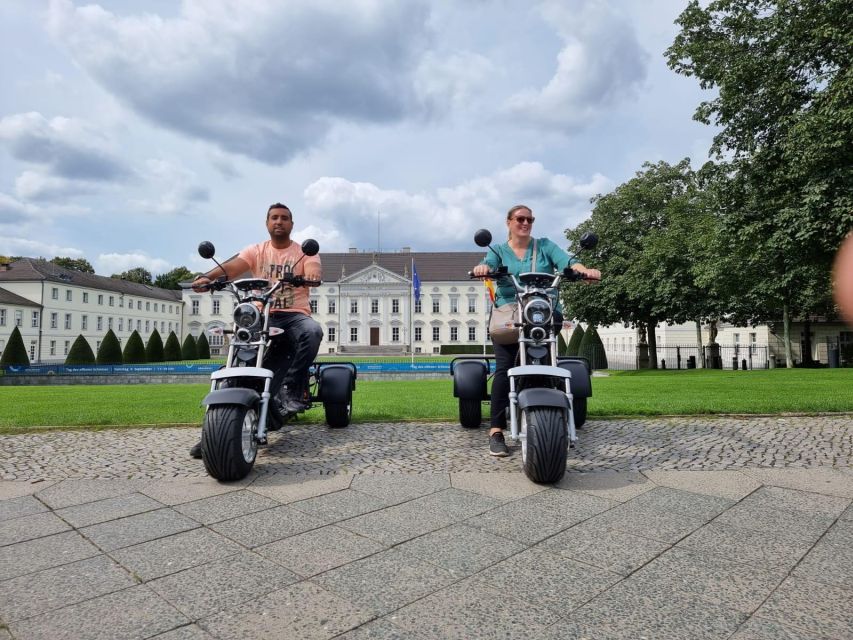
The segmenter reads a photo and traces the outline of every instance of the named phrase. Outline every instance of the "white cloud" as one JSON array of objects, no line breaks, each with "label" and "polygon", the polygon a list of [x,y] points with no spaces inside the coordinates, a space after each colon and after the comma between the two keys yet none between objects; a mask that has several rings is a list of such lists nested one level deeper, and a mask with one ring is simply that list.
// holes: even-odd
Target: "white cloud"
[{"label": "white cloud", "polygon": [[52,175],[41,169],[33,171],[25,171],[18,176],[15,181],[15,190],[17,195],[24,200],[30,201],[35,200],[45,201],[63,199],[73,195],[81,195],[93,193],[98,190],[101,185],[87,181],[73,180]]},{"label": "white cloud", "polygon": [[431,51],[427,51],[421,60],[415,78],[415,88],[420,100],[428,110],[439,114],[448,109],[457,109],[464,108],[478,90],[485,86],[490,76],[495,73],[494,64],[482,55],[467,51],[457,51],[442,57]]},{"label": "white cloud", "polygon": [[525,89],[511,96],[506,105],[506,111],[519,122],[547,129],[578,130],[599,116],[606,108],[632,97],[646,78],[648,54],[642,49],[632,26],[626,17],[616,13],[604,0],[550,0],[542,4],[543,14],[548,22],[554,26],[565,43],[557,58],[557,70],[545,87]]},{"label": "white cloud", "polygon": [[210,198],[209,190],[201,184],[195,173],[169,160],[157,158],[147,160],[145,169],[140,172],[147,184],[147,191],[158,195],[156,199],[132,199],[129,204],[132,209],[146,214],[169,215],[176,215],[184,213],[191,209],[195,209],[199,204],[208,202]]},{"label": "white cloud", "polygon": [[533,208],[537,215],[536,235],[549,237],[560,243],[565,228],[577,224],[589,213],[589,197],[612,188],[613,182],[598,173],[586,182],[563,174],[552,173],[536,162],[524,162],[504,170],[430,193],[412,194],[399,190],[387,190],[371,183],[352,182],[340,177],[324,177],[314,182],[305,190],[304,199],[311,214],[325,220],[326,224],[313,223],[316,229],[332,228],[335,232],[327,234],[329,250],[344,250],[352,245],[361,249],[375,248],[379,241],[383,250],[394,250],[406,245],[418,250],[469,249],[474,230],[480,227],[490,227],[498,238],[504,233],[505,212],[514,204],[524,202]]},{"label": "white cloud", "polygon": [[101,253],[94,262],[97,274],[112,274],[121,273],[137,267],[143,267],[155,275],[169,271],[173,268],[167,260],[151,257],[144,250],[131,253]]},{"label": "white cloud", "polygon": [[7,194],[0,192],[0,224],[9,224],[23,221],[35,215],[38,211],[37,207],[23,202]]},{"label": "white cloud", "polygon": [[[163,18],[154,14],[119,16],[96,5],[77,7],[69,0],[51,0],[48,27],[93,78],[126,105],[154,122],[193,137],[211,141],[224,149],[277,165],[321,142],[337,122],[383,123],[397,121],[420,109],[415,87],[421,55],[429,43],[428,23],[429,5],[425,0],[355,0],[344,3],[333,0],[295,0],[285,4],[275,0],[184,0],[178,18]],[[434,94],[439,89],[434,82],[426,88]]]},{"label": "white cloud", "polygon": [[66,257],[79,258],[85,256],[84,252],[75,248],[17,237],[6,237],[0,236],[0,254],[7,255],[20,255],[30,257],[41,257],[50,258],[58,256]]}]

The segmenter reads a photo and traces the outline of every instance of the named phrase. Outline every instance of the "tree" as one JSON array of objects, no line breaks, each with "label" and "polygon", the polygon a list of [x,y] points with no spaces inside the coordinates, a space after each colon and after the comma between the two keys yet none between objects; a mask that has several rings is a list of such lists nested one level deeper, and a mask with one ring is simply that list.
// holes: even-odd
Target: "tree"
[{"label": "tree", "polygon": [[66,358],[65,365],[88,365],[96,363],[95,355],[90,345],[84,336],[80,334],[72,345]]},{"label": "tree", "polygon": [[0,366],[28,366],[30,362],[19,328],[16,325],[11,333],[7,344],[0,357]]},{"label": "tree", "polygon": [[162,340],[158,331],[155,328],[145,347],[145,356],[147,362],[164,362],[164,346]]},{"label": "tree", "polygon": [[135,329],[125,344],[123,355],[123,362],[126,364],[142,364],[146,362],[146,350],[140,335]]},{"label": "tree", "polygon": [[86,258],[56,257],[51,259],[49,262],[58,266],[83,273],[94,274],[95,270]]},{"label": "tree", "polygon": [[111,275],[112,278],[125,280],[131,282],[151,285],[153,282],[151,272],[142,267],[137,267],[118,274]]},{"label": "tree", "polygon": [[179,283],[183,281],[192,281],[196,277],[194,273],[190,271],[184,266],[180,266],[168,272],[158,275],[154,280],[154,286],[165,289],[176,290],[180,289]]},{"label": "tree", "polygon": [[566,355],[571,356],[577,356],[579,353],[579,347],[585,333],[583,327],[578,323],[576,323],[572,332],[569,342],[567,346]]},{"label": "tree", "polygon": [[199,358],[197,344],[196,340],[192,334],[187,334],[182,346],[181,353],[181,359],[186,360],[196,360]]},{"label": "tree", "polygon": [[853,75],[850,71],[853,43],[850,39],[850,0],[716,0],[704,8],[692,1],[676,21],[682,29],[667,52],[669,66],[679,74],[696,77],[704,89],[717,89],[716,97],[698,105],[693,119],[720,127],[711,150],[719,156],[729,158],[732,176],[725,194],[728,205],[721,220],[723,234],[730,239],[730,251],[742,259],[741,270],[753,276],[743,281],[741,295],[751,303],[749,318],[754,322],[783,319],[788,367],[793,366],[790,347],[790,319],[794,314],[804,318],[830,310],[830,266],[834,254],[853,221]]},{"label": "tree", "polygon": [[123,360],[121,346],[114,332],[110,329],[106,334],[98,350],[96,360],[97,364],[102,365],[122,364]]},{"label": "tree", "polygon": [[594,370],[607,369],[608,364],[605,350],[602,342],[594,325],[589,325],[580,343],[578,351],[578,355],[587,359]]},{"label": "tree", "polygon": [[165,361],[180,361],[182,358],[182,352],[179,340],[174,331],[171,331],[164,346],[164,357]]},{"label": "tree", "polygon": [[210,359],[210,349],[208,340],[204,332],[202,332],[199,337],[197,341],[198,359]]}]

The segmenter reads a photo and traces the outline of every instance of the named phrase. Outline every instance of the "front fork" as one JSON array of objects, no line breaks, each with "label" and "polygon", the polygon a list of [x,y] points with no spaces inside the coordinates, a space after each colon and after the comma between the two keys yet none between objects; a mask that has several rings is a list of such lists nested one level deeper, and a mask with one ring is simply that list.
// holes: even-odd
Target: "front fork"
[{"label": "front fork", "polygon": [[[526,434],[520,433],[520,425],[518,403],[518,394],[516,390],[516,376],[508,375],[510,391],[509,392],[510,436],[513,441],[521,441],[523,448],[526,444]],[[569,405],[567,427],[567,431],[569,446],[573,448],[577,442],[577,438],[573,407],[573,395],[571,391],[571,377],[565,378],[565,393],[569,401]]]}]

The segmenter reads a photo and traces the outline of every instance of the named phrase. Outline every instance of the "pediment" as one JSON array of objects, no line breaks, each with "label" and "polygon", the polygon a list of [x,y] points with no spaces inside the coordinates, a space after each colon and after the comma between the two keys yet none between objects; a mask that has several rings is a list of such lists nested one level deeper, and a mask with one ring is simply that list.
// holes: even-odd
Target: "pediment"
[{"label": "pediment", "polygon": [[377,265],[371,265],[363,269],[341,279],[338,284],[384,285],[397,284],[409,286],[411,281],[391,271]]}]

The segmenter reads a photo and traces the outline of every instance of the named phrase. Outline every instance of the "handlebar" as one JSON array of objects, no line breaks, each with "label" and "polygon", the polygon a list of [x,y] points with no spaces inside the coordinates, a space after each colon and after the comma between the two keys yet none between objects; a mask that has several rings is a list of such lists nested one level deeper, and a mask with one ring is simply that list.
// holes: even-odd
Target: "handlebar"
[{"label": "handlebar", "polygon": [[[585,280],[594,281],[598,280],[587,275],[587,274],[576,271],[570,267],[566,267],[559,275],[564,279],[570,281],[581,281]],[[487,272],[486,274],[476,275],[472,271],[468,271],[469,279],[495,279],[511,277],[504,267],[502,270]]]},{"label": "handlebar", "polygon": [[[295,287],[305,286],[306,287],[316,287],[322,285],[322,280],[310,280],[298,275],[286,275],[276,282],[270,290],[277,289],[283,284],[288,284]],[[221,276],[208,284],[197,286],[202,292],[209,291],[220,291],[230,287],[236,281],[231,281],[225,280],[225,276]],[[188,285],[183,288],[193,289],[193,285]]]}]

